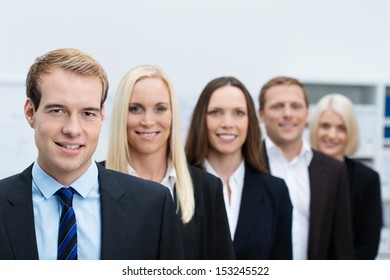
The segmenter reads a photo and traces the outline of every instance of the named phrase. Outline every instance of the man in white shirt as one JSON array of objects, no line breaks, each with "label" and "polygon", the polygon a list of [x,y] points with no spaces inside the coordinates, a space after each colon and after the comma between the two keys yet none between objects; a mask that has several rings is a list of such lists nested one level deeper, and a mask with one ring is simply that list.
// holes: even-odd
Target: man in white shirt
[{"label": "man in white shirt", "polygon": [[312,150],[307,142],[302,137],[308,118],[308,96],[303,84],[294,78],[286,77],[277,77],[267,82],[262,88],[259,97],[260,108],[259,112],[260,120],[264,123],[267,135],[264,145],[265,160],[271,174],[284,179],[288,187],[293,206],[293,224],[292,228],[293,254],[293,259],[354,259],[352,229],[350,215],[349,193],[346,170],[343,164],[319,152]]}]

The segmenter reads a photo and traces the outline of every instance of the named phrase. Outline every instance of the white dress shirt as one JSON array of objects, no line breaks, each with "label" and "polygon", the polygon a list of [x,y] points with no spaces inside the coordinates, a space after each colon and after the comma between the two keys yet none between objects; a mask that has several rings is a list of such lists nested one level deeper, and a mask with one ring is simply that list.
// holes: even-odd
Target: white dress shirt
[{"label": "white dress shirt", "polygon": [[308,240],[310,215],[310,184],[308,168],[313,156],[312,150],[307,142],[303,138],[303,144],[299,154],[289,162],[285,157],[281,149],[278,147],[267,137],[265,140],[266,148],[269,161],[270,173],[275,176],[284,179],[289,191],[291,201],[293,206],[292,221],[292,232],[293,254],[293,259],[307,259]]},{"label": "white dress shirt", "polygon": [[[175,169],[171,162],[172,161],[168,161],[168,164],[166,172],[164,177],[161,182],[158,182],[168,188],[170,192],[173,199],[175,199],[174,196],[174,189],[176,182],[177,178]],[[128,173],[133,176],[140,177],[134,168],[129,164],[128,165]]]},{"label": "white dress shirt", "polygon": [[[239,215],[241,201],[244,184],[245,168],[245,164],[244,159],[238,167],[234,173],[230,176],[229,181],[229,185],[231,193],[230,194],[230,203],[229,200],[228,191],[228,187],[223,181],[223,191],[225,206],[227,214],[231,236],[233,240],[237,226]],[[220,177],[207,160],[206,160],[204,164],[207,172],[208,172],[218,177]]]},{"label": "white dress shirt", "polygon": [[[95,162],[94,160],[87,171],[70,186],[77,191],[73,198],[73,206],[76,216],[77,226],[78,260],[97,260],[101,258],[101,234],[102,230],[101,223],[101,213],[100,196],[98,178],[98,170]],[[41,169],[37,161],[35,161],[32,171],[32,193],[35,228],[39,259],[49,260],[53,260],[57,259],[57,250],[58,234],[60,217],[62,210],[62,205],[59,199],[55,194],[60,188],[65,187],[51,177]]]}]

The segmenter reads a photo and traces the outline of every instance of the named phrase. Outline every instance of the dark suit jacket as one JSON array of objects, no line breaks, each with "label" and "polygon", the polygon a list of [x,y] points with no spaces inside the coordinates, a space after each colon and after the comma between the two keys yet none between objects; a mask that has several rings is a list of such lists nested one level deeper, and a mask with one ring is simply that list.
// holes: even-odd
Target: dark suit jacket
[{"label": "dark suit jacket", "polygon": [[[346,169],[343,163],[324,154],[313,150],[313,157],[309,167],[310,195],[310,216],[309,229],[308,252],[308,259],[315,259],[319,260],[332,259],[355,259],[353,244],[352,226],[348,184]],[[268,157],[264,146],[264,153],[266,163],[269,169]]]},{"label": "dark suit jacket", "polygon": [[366,166],[356,161],[345,157],[345,163],[347,168],[350,188],[354,242],[356,258],[366,260],[371,259],[375,259],[378,249],[382,224],[382,217],[380,181],[378,173]]},{"label": "dark suit jacket", "polygon": [[257,172],[246,163],[245,168],[244,184],[238,221],[234,239],[234,245],[237,259],[292,259],[292,242],[291,237],[292,215],[292,207],[287,186],[283,180],[266,173]]},{"label": "dark suit jacket", "polygon": [[[173,204],[169,191],[155,183],[137,178],[129,175],[107,170],[98,164],[101,200],[102,235],[101,259],[183,259],[183,251],[177,237],[178,233]],[[38,253],[35,234],[32,195],[32,165],[21,173],[0,181],[0,259],[38,259]]]},{"label": "dark suit jacket", "polygon": [[220,179],[198,168],[190,166],[190,171],[192,178],[194,188],[195,204],[195,212],[193,217],[188,224],[184,224],[180,221],[179,226],[183,241],[185,255],[185,259],[234,259],[234,250],[229,228],[223,197],[222,183]]}]

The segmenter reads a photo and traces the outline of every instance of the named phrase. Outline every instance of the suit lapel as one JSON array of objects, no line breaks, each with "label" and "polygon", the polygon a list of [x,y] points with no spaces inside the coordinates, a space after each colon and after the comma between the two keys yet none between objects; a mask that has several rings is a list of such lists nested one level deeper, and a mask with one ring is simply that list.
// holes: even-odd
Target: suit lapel
[{"label": "suit lapel", "polygon": [[31,173],[32,169],[32,165],[21,173],[15,181],[15,185],[10,190],[7,200],[9,204],[9,210],[3,214],[5,223],[13,250],[15,255],[15,259],[24,260],[38,259],[38,254],[35,231],[32,198],[32,177]]},{"label": "suit lapel", "polygon": [[121,200],[124,196],[124,192],[119,184],[113,176],[103,167],[97,164],[99,172],[99,182],[101,197],[102,232],[102,246],[101,259],[121,259],[122,252],[124,251],[123,242],[128,243],[129,236],[126,237],[125,225],[128,218],[128,210],[125,205]]},{"label": "suit lapel", "polygon": [[244,242],[246,238],[250,233],[259,215],[261,215],[261,205],[263,205],[262,201],[264,193],[264,188],[255,171],[246,163],[245,168],[244,185],[240,207],[239,217],[236,230],[234,237],[234,246],[237,253]]},{"label": "suit lapel", "polygon": [[308,254],[308,258],[311,259],[316,258],[315,254],[318,250],[319,246],[321,231],[321,226],[323,223],[324,212],[326,208],[327,190],[326,167],[321,159],[318,155],[316,151],[313,151],[313,157],[309,167],[310,191],[310,220],[309,231]]}]

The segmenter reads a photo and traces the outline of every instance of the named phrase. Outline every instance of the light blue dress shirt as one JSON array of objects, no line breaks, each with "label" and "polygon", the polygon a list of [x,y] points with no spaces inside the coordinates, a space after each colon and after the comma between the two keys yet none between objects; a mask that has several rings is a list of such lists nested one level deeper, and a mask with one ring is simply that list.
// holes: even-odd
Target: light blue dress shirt
[{"label": "light blue dress shirt", "polygon": [[[101,258],[101,208],[98,178],[98,171],[95,160],[88,169],[77,181],[70,185],[78,192],[74,194],[73,205],[77,221],[78,255],[78,260],[96,260]],[[57,247],[59,222],[62,208],[59,198],[55,195],[56,191],[63,187],[69,187],[60,184],[41,169],[37,161],[35,161],[32,171],[32,193],[35,227],[39,258],[46,260],[57,259]]]}]

